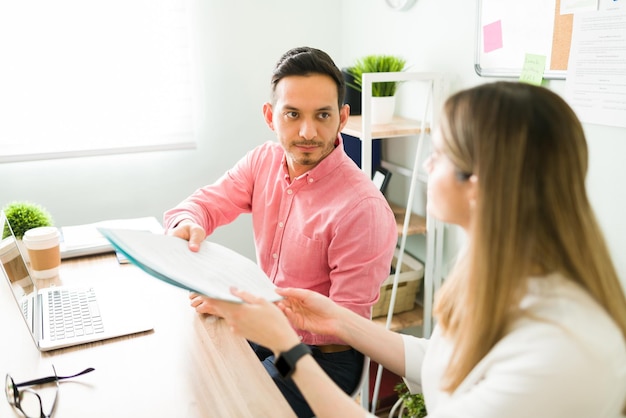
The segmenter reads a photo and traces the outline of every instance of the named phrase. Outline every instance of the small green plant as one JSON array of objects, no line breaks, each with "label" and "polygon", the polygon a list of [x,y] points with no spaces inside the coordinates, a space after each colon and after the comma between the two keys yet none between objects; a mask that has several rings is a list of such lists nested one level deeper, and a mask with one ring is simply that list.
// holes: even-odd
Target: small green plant
[{"label": "small green plant", "polygon": [[403,412],[400,418],[423,418],[427,416],[427,411],[423,396],[421,393],[415,394],[411,394],[404,382],[400,382],[393,388],[402,401],[404,408]]},{"label": "small green plant", "polygon": [[[53,219],[49,212],[44,208],[37,204],[24,201],[15,201],[6,205],[3,210],[8,221],[17,239],[22,239],[23,235],[30,229],[37,227],[53,225]],[[10,235],[6,224],[3,233],[3,238]]]},{"label": "small green plant", "polygon": [[[354,78],[354,83],[348,83],[351,87],[358,91],[362,90],[362,73],[389,72],[400,72],[404,70],[406,65],[406,60],[400,57],[389,55],[369,55],[357,60],[353,66],[346,69]],[[395,95],[399,82],[376,82],[372,84],[372,97],[386,97]]]}]

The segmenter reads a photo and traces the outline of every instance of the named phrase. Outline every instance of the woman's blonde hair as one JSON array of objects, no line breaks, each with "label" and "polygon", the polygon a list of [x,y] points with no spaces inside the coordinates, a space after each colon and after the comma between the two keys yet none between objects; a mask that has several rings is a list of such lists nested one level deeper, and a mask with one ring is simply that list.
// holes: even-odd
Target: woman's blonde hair
[{"label": "woman's blonde hair", "polygon": [[518,307],[530,275],[558,272],[582,286],[604,308],[617,324],[626,338],[626,298],[586,193],[585,181],[588,165],[588,150],[582,126],[572,109],[556,94],[545,88],[515,82],[497,82],[482,85],[457,93],[446,101],[440,123],[443,141],[442,152],[450,158],[459,172],[476,176],[478,185],[467,247],[439,292],[435,306],[435,314],[445,334],[453,339],[455,347],[445,378],[445,390],[454,391],[476,365],[505,334],[509,325],[520,313]]}]

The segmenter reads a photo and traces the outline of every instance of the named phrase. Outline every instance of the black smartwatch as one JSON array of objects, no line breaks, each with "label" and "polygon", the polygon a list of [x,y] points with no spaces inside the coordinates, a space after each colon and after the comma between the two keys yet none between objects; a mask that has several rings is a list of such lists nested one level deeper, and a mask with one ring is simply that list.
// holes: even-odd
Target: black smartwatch
[{"label": "black smartwatch", "polygon": [[300,343],[295,346],[289,350],[285,352],[281,352],[275,362],[275,365],[279,373],[283,378],[287,379],[294,373],[296,364],[300,358],[307,354],[311,354],[311,350],[309,346],[303,343]]}]

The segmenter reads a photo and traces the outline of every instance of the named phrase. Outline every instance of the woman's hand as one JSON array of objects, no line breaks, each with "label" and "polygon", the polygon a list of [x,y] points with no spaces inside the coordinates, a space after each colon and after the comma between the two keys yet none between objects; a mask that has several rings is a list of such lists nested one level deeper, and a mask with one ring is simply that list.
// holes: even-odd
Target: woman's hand
[{"label": "woman's hand", "polygon": [[337,304],[327,297],[316,292],[310,290],[294,288],[279,288],[275,291],[285,298],[277,303],[295,328],[309,331],[317,334],[337,336],[337,327],[341,316],[346,309]]},{"label": "woman's hand", "polygon": [[230,302],[211,298],[195,293],[190,293],[191,305],[198,312],[219,316],[224,318],[233,331],[249,340],[278,352],[288,349],[299,342],[299,338],[293,328],[305,330],[318,334],[338,336],[342,315],[349,315],[351,312],[338,305],[327,297],[311,290],[292,288],[277,288],[275,292],[285,298],[275,304],[246,292],[235,289],[230,289],[232,294],[242,299],[244,303]]},{"label": "woman's hand", "polygon": [[231,289],[232,294],[242,299],[243,303],[232,302],[210,298],[196,294],[190,295],[192,305],[199,312],[212,314],[224,318],[233,331],[247,339],[270,349],[276,353],[287,350],[300,342],[299,337],[293,329],[285,316],[277,306],[263,298],[257,297],[247,292],[235,289]]},{"label": "woman's hand", "polygon": [[216,311],[213,311],[211,307],[213,299],[211,299],[203,295],[193,292],[192,291],[189,295],[190,300],[190,304],[198,313],[202,313],[212,315],[217,315]]}]

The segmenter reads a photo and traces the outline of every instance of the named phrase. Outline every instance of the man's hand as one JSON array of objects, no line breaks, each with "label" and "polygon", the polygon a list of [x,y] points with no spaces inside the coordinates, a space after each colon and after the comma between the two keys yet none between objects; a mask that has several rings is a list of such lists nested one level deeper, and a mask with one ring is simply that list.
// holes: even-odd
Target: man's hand
[{"label": "man's hand", "polygon": [[206,233],[203,227],[197,224],[190,220],[183,220],[177,225],[173,228],[167,231],[167,235],[175,236],[187,240],[189,243],[188,247],[191,251],[195,252],[199,251],[201,243],[206,237]]}]

